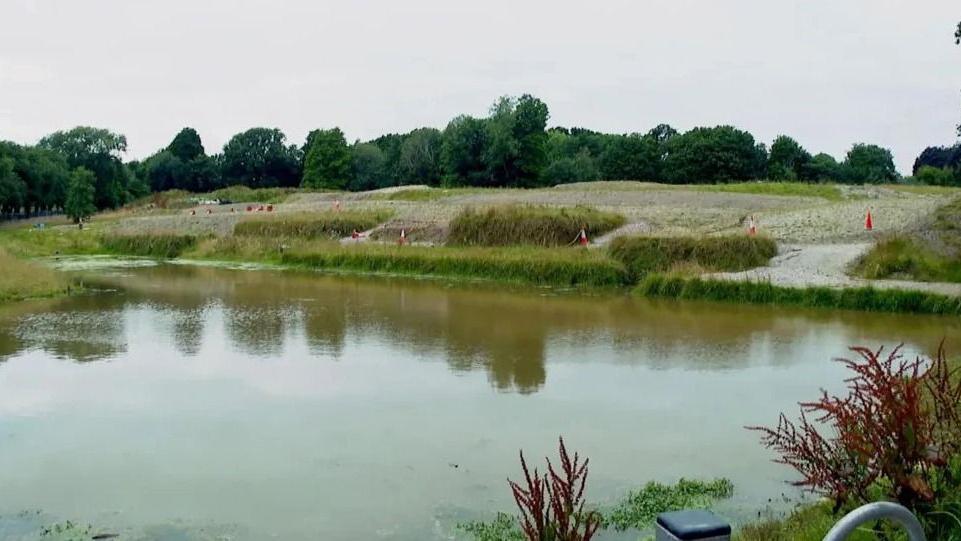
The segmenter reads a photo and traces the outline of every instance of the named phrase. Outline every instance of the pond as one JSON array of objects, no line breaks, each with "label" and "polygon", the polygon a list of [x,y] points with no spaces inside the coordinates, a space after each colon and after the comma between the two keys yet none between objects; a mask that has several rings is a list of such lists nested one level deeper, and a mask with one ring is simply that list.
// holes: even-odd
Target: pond
[{"label": "pond", "polygon": [[795,413],[797,401],[816,397],[820,388],[839,390],[844,372],[832,358],[846,354],[847,345],[890,346],[904,340],[910,353],[931,354],[943,337],[958,336],[959,319],[651,301],[620,295],[584,295],[534,289],[507,291],[483,285],[172,264],[146,264],[83,270],[89,292],[81,296],[9,305],[0,314],[0,532],[29,532],[33,523],[72,520],[147,539],[449,539],[456,523],[514,509],[505,478],[519,476],[518,449],[533,457],[554,456],[558,436],[590,459],[589,500],[606,505],[650,480],[727,477],[735,483],[735,498],[725,504],[731,515],[749,517],[791,491],[783,482],[791,477],[743,426],[775,423],[780,410]]}]

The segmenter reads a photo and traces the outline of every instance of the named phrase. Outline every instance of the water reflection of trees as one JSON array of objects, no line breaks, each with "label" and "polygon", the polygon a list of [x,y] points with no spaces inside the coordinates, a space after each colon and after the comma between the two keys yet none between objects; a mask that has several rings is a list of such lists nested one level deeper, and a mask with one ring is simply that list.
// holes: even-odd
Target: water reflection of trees
[{"label": "water reflection of trees", "polygon": [[[534,392],[546,383],[548,352],[557,347],[568,361],[638,363],[649,367],[713,370],[743,367],[746,363],[785,364],[811,360],[796,357],[800,344],[834,343],[875,345],[904,339],[933,348],[944,335],[956,334],[960,323],[954,319],[819,311],[806,312],[767,307],[645,301],[624,296],[598,298],[578,295],[551,297],[464,286],[446,288],[433,283],[400,280],[339,278],[309,273],[251,272],[202,267],[160,266],[101,278],[104,284],[120,288],[123,293],[65,299],[48,310],[19,317],[14,331],[0,319],[0,356],[27,347],[41,347],[59,355],[80,360],[100,358],[123,351],[123,309],[132,306],[150,306],[156,324],[169,330],[176,348],[185,355],[198,354],[208,332],[218,332],[211,314],[222,311],[222,330],[230,346],[248,354],[269,357],[281,354],[289,340],[302,340],[312,353],[337,357],[344,351],[348,333],[383,341],[425,356],[443,356],[454,371],[484,370],[495,389]],[[569,359],[586,351],[597,352],[604,359]]]}]

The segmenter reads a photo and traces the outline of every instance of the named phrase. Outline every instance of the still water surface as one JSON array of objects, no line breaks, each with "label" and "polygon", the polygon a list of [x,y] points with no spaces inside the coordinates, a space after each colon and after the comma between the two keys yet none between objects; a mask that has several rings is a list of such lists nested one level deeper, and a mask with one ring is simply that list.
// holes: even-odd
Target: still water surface
[{"label": "still water surface", "polygon": [[749,516],[783,493],[788,475],[742,426],[774,423],[780,410],[794,411],[797,400],[814,398],[821,387],[837,391],[843,372],[831,359],[853,344],[878,345],[905,341],[911,352],[930,353],[943,337],[959,336],[959,319],[647,301],[628,297],[497,291],[487,287],[398,280],[337,277],[292,272],[237,270],[172,264],[137,268],[103,268],[86,277],[99,292],[60,300],[16,304],[0,310],[0,532],[30,531],[30,522],[73,519],[145,539],[447,539],[457,521],[487,517],[496,510],[513,511],[506,476],[518,476],[517,451],[522,447],[532,457],[554,454],[557,435],[591,458],[590,499],[605,504],[650,480],[673,481],[680,477],[730,477],[737,487],[728,512]]}]

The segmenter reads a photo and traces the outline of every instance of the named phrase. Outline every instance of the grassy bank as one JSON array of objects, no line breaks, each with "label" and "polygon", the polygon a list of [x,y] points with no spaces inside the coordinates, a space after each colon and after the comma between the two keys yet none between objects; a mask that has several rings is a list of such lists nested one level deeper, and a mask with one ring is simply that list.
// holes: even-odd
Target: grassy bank
[{"label": "grassy bank", "polygon": [[103,251],[113,254],[161,258],[168,259],[177,257],[197,245],[197,237],[185,235],[159,234],[126,235],[107,234],[100,237],[100,241]]},{"label": "grassy bank", "polygon": [[468,248],[442,247],[438,248],[368,245],[359,247],[323,247],[313,246],[302,249],[285,250],[280,259],[283,263],[317,269],[340,270],[367,273],[380,273],[490,280],[512,283],[527,283],[537,285],[564,287],[623,287],[627,282],[626,274],[622,266],[601,253],[585,250],[558,251],[539,248]]},{"label": "grassy bank", "polygon": [[447,244],[458,246],[505,246],[509,245],[564,246],[575,242],[580,231],[584,227],[589,236],[596,236],[610,231],[624,224],[626,219],[618,214],[585,207],[558,208],[535,206],[513,205],[476,210],[469,208],[461,212],[450,222]]},{"label": "grassy bank", "polygon": [[351,211],[272,215],[243,220],[234,227],[234,234],[240,236],[319,238],[333,238],[349,236],[354,230],[359,232],[368,230],[387,220],[393,214],[388,210],[375,210],[361,211]]},{"label": "grassy bank", "polygon": [[765,237],[751,237],[743,235],[695,238],[691,237],[620,237],[612,240],[609,250],[613,258],[623,263],[633,279],[639,279],[651,272],[663,272],[679,267],[721,272],[734,272],[765,265],[777,252],[777,245],[772,239]]},{"label": "grassy bank", "polygon": [[69,282],[56,272],[41,265],[21,260],[0,249],[0,303],[15,301],[31,298],[56,296],[64,293],[68,290]]},{"label": "grassy bank", "polygon": [[926,281],[961,282],[961,199],[957,199],[937,209],[930,227],[922,233],[896,235],[881,240],[867,253],[856,262],[853,273],[864,278],[875,279],[900,279]]},{"label": "grassy bank", "polygon": [[923,292],[892,289],[878,289],[867,287],[836,289],[825,287],[791,288],[777,286],[764,282],[743,282],[694,278],[658,273],[647,275],[633,291],[638,295],[655,298],[664,298],[684,300],[704,300],[737,303],[782,305],[867,311],[934,314],[943,315],[961,315],[961,297],[953,297]]}]

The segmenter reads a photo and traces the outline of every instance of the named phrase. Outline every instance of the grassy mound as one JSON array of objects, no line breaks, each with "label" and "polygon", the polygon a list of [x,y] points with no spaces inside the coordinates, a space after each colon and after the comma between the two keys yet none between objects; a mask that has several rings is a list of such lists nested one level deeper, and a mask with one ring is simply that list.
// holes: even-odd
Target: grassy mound
[{"label": "grassy mound", "polygon": [[777,246],[775,241],[769,238],[740,235],[696,238],[692,237],[620,237],[613,240],[609,248],[611,256],[625,265],[632,277],[639,278],[651,272],[667,271],[679,265],[691,265],[713,271],[740,271],[764,265],[777,253]]},{"label": "grassy mound", "polygon": [[854,274],[871,279],[882,279],[889,278],[928,281],[961,282],[961,199],[957,199],[935,211],[933,223],[924,236],[895,235],[881,240],[856,262],[852,270]]},{"label": "grassy mound", "polygon": [[871,279],[897,278],[924,281],[936,281],[961,282],[961,261],[947,257],[928,248],[918,241],[904,236],[894,236],[882,240],[856,262],[853,271],[857,275]]},{"label": "grassy mound", "polygon": [[586,226],[587,234],[592,237],[612,230],[624,224],[626,219],[619,214],[601,211],[588,207],[558,208],[535,206],[501,206],[482,210],[466,209],[460,213],[451,221],[448,239],[448,245],[465,246],[497,246],[520,245],[545,246],[563,246],[573,242],[582,228]]},{"label": "grassy mound", "polygon": [[792,288],[777,286],[764,282],[746,282],[692,278],[660,274],[651,274],[642,280],[635,290],[636,294],[649,297],[691,300],[702,300],[741,303],[783,305],[884,312],[919,313],[949,315],[961,315],[961,298],[923,292],[892,289],[878,289],[870,287],[836,289],[824,287]]},{"label": "grassy mound", "polygon": [[139,235],[117,234],[106,234],[101,236],[100,241],[103,249],[109,253],[138,256],[164,258],[174,258],[179,256],[184,252],[196,246],[198,237],[186,235],[162,234],[145,234]]},{"label": "grassy mound", "polygon": [[374,211],[350,211],[291,214],[280,214],[243,220],[234,226],[234,234],[241,236],[289,237],[302,238],[332,238],[348,236],[353,230],[362,231],[370,229],[387,220],[392,215],[389,211],[378,210]]},{"label": "grassy mound", "polygon": [[799,182],[759,182],[747,182],[707,185],[699,185],[692,188],[698,191],[705,191],[729,193],[786,196],[805,197],[819,197],[831,201],[839,201],[843,199],[843,194],[837,185]]},{"label": "grassy mound", "polygon": [[0,248],[0,299],[0,303],[36,297],[43,297],[56,295],[65,291],[68,286],[67,281],[54,271],[43,266],[18,259],[10,255]]},{"label": "grassy mound", "polygon": [[298,191],[296,188],[259,188],[255,189],[245,186],[237,185],[216,190],[207,194],[194,194],[194,197],[205,199],[213,199],[238,203],[265,203],[276,204],[284,202],[290,195]]},{"label": "grassy mound", "polygon": [[367,246],[291,247],[285,250],[280,258],[283,263],[320,269],[343,270],[358,272],[385,273],[493,280],[508,282],[568,287],[573,286],[614,287],[626,285],[626,275],[622,266],[604,255],[593,251],[564,251],[535,248],[438,248],[365,245]]}]

